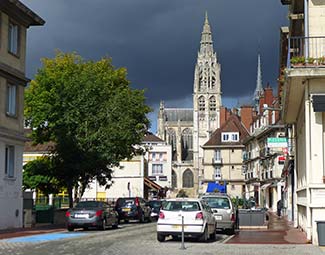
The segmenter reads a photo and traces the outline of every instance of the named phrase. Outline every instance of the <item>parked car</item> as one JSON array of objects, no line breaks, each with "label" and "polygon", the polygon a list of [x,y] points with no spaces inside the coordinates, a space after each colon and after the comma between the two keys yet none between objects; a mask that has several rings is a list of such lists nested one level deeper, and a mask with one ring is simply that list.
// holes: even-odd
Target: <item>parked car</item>
[{"label": "parked car", "polygon": [[99,201],[82,201],[77,204],[74,208],[70,209],[66,212],[67,226],[68,231],[72,231],[76,228],[84,228],[85,230],[91,227],[95,227],[102,230],[105,230],[107,226],[112,226],[112,228],[118,228],[118,215],[114,208],[105,202]]},{"label": "parked car", "polygon": [[157,239],[159,242],[163,242],[167,236],[171,235],[174,239],[182,235],[182,216],[184,221],[184,235],[188,237],[193,237],[197,238],[201,241],[207,241],[209,238],[214,239],[216,238],[216,222],[211,209],[206,202],[200,199],[194,198],[178,198],[174,199],[169,199],[165,200],[160,211],[158,220],[157,225]]},{"label": "parked car", "polygon": [[157,220],[158,218],[160,209],[162,205],[162,201],[160,200],[151,200],[150,202],[149,200],[149,205],[151,209],[151,217],[152,219],[156,219]]},{"label": "parked car", "polygon": [[118,211],[119,220],[123,220],[127,222],[129,220],[138,220],[141,222],[145,222],[145,220],[150,221],[151,219],[150,215],[151,211],[148,201],[147,203],[143,198],[139,197],[122,197],[117,199],[115,206],[117,213]]},{"label": "parked car", "polygon": [[236,223],[236,212],[230,197],[228,195],[221,193],[214,193],[210,194],[202,195],[201,198],[206,201],[211,208],[212,210],[217,223],[216,226],[217,229],[225,231],[229,234],[234,234]]}]

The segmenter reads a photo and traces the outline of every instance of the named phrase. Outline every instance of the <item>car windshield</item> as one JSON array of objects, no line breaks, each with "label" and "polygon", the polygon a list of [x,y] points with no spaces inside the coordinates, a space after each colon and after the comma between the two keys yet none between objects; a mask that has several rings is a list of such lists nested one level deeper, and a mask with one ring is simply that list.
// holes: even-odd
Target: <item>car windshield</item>
[{"label": "car windshield", "polygon": [[160,208],[162,204],[161,201],[149,201],[149,206],[152,208]]},{"label": "car windshield", "polygon": [[163,203],[162,209],[168,211],[198,211],[200,210],[200,206],[198,202],[196,201],[167,201]]},{"label": "car windshield", "polygon": [[84,202],[80,202],[74,207],[77,208],[88,208],[101,207],[102,205],[102,203],[97,201],[82,201]]},{"label": "car windshield", "polygon": [[202,199],[206,201],[211,208],[226,209],[230,209],[230,205],[229,200],[227,197],[203,197]]}]

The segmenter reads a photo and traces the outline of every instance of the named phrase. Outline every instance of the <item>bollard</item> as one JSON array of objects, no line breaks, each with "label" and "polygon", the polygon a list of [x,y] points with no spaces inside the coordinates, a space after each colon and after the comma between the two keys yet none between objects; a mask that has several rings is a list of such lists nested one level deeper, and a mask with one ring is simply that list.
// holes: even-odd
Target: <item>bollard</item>
[{"label": "bollard", "polygon": [[187,249],[185,248],[184,239],[184,217],[182,214],[182,230],[181,241],[181,245],[180,249],[183,250]]}]

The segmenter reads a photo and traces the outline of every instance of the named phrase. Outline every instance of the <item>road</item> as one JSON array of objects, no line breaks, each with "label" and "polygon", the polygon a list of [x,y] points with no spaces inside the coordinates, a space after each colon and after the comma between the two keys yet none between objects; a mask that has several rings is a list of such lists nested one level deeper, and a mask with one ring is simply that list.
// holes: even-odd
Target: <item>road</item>
[{"label": "road", "polygon": [[181,245],[180,241],[176,241],[169,239],[160,244],[156,239],[156,223],[150,223],[143,224],[133,223],[129,224],[123,224],[116,230],[111,229],[104,231],[76,231],[72,233],[63,232],[52,234],[40,235],[37,240],[30,237],[23,239],[9,239],[0,241],[0,254],[9,255],[58,255],[62,254],[67,255],[85,255],[140,254],[151,255],[194,254],[204,254],[208,255],[213,254],[247,254],[252,255],[256,254],[271,255],[277,254],[296,255],[301,254],[308,255],[312,255],[324,254],[323,250],[311,245],[233,245],[224,243],[228,236],[221,234],[217,234],[217,241],[205,243],[192,240],[186,240],[185,244],[186,250],[180,250]]}]

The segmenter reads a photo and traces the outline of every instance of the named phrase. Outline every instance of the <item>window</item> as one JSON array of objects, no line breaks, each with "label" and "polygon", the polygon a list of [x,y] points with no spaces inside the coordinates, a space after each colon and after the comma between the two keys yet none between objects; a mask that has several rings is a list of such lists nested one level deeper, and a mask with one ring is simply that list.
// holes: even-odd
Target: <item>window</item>
[{"label": "window", "polygon": [[17,55],[19,54],[19,29],[18,25],[15,24],[11,22],[9,23],[8,40],[8,50],[9,52],[14,54]]},{"label": "window", "polygon": [[183,174],[183,187],[186,188],[190,188],[194,187],[194,177],[192,171],[189,169],[187,169]]},{"label": "window", "polygon": [[216,160],[221,160],[221,150],[220,149],[216,149],[215,152],[215,154],[214,155]]},{"label": "window", "polygon": [[221,178],[221,171],[220,167],[216,167],[214,171],[214,174],[215,180],[220,180]]},{"label": "window", "polygon": [[152,174],[155,175],[159,175],[163,173],[163,165],[161,164],[153,164],[152,167]]},{"label": "window", "polygon": [[213,95],[210,99],[209,105],[210,107],[210,111],[216,111],[216,100],[214,96]]},{"label": "window", "polygon": [[16,98],[17,86],[9,84],[7,86],[7,101],[6,110],[7,114],[11,116],[15,116],[16,114]]},{"label": "window", "polygon": [[7,145],[5,149],[5,176],[11,178],[15,177],[14,176],[14,163],[15,159],[14,146],[11,146]]},{"label": "window", "polygon": [[205,100],[203,96],[202,95],[199,99],[199,111],[205,111]]},{"label": "window", "polygon": [[177,175],[175,171],[173,169],[172,172],[172,188],[176,188],[177,186]]},{"label": "window", "polygon": [[232,170],[234,170],[234,166],[232,166]]},{"label": "window", "polygon": [[222,132],[221,137],[222,138],[222,142],[238,142],[239,140],[239,132]]}]

